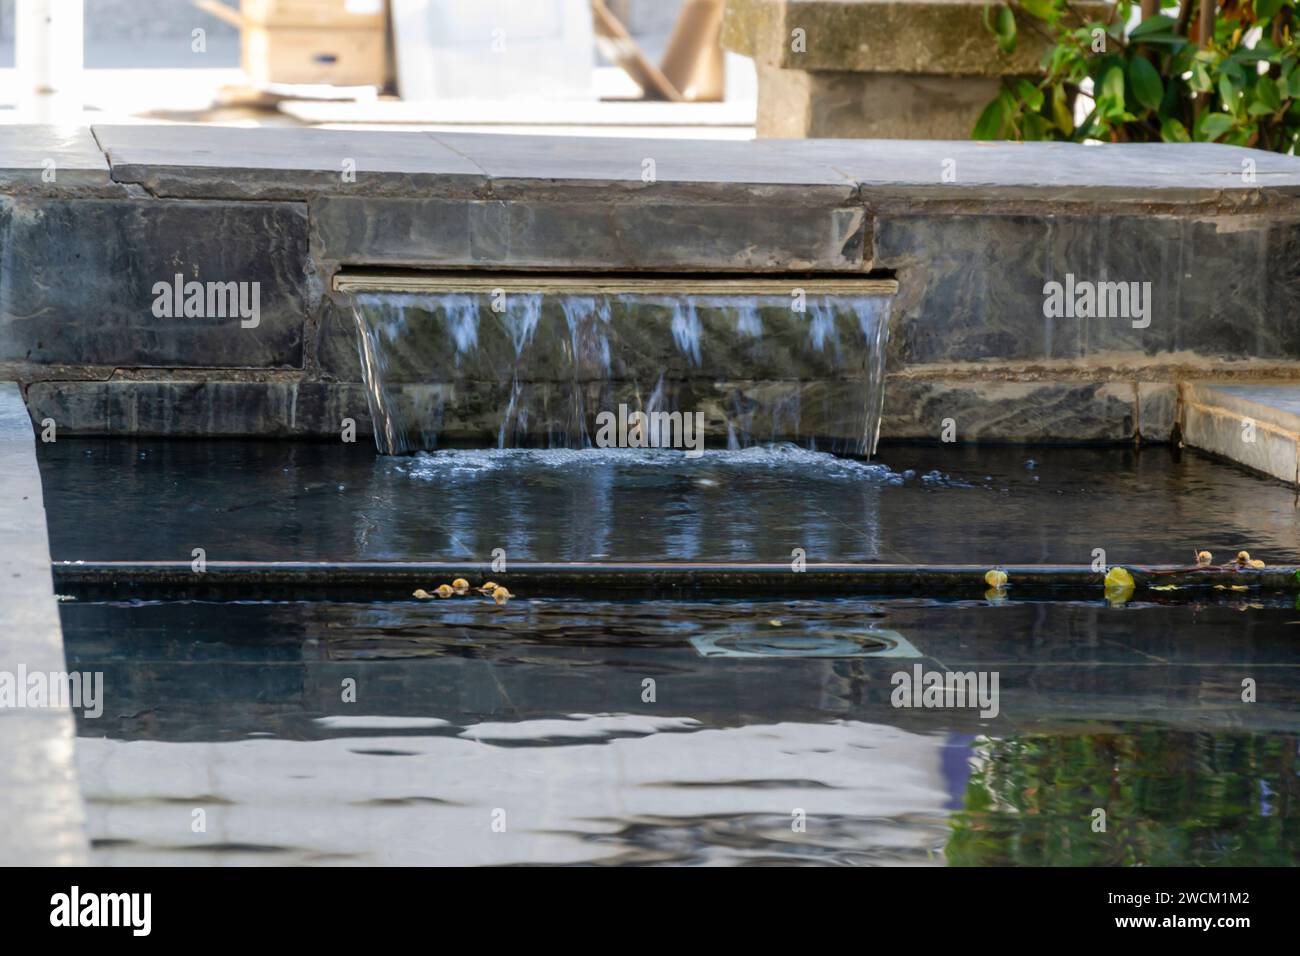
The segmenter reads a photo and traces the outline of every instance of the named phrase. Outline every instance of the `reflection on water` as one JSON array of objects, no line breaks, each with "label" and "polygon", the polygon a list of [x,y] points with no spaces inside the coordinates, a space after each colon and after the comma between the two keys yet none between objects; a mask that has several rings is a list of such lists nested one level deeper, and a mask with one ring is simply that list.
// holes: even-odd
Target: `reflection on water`
[{"label": "reflection on water", "polygon": [[[1300,648],[1289,603],[1225,595],[1198,606],[910,600],[616,601],[529,600],[526,595],[503,607],[471,599],[431,603],[62,604],[70,667],[105,671],[104,717],[79,722],[78,758],[98,863],[305,863],[1086,864],[1299,864]],[[998,672],[1000,713],[990,721],[967,709],[895,709],[890,675],[918,664],[932,670]],[[919,657],[708,655],[700,644],[761,648],[840,635],[851,641],[884,632],[898,633]],[[1244,676],[1258,684],[1257,703],[1240,700]],[[1107,832],[1090,830],[1098,806],[1107,810]],[[206,831],[192,830],[195,809],[205,810]],[[341,699],[351,681],[357,702]]]},{"label": "reflection on water", "polygon": [[[952,834],[945,851],[951,863],[963,865],[1149,865],[1293,866],[1300,862],[1300,737],[1293,733],[1271,735],[1230,732],[1184,732],[1138,726],[1123,735],[1087,733],[1070,736],[1030,734],[980,741],[974,751],[974,766],[961,809],[952,817]],[[1105,810],[1104,832],[1098,831],[1098,807]]]},{"label": "reflection on water", "polygon": [[1201,547],[1225,558],[1244,548],[1271,563],[1300,562],[1300,518],[1292,488],[1192,453],[1174,457],[1168,449],[883,447],[876,465],[784,446],[709,453],[695,461],[673,451],[471,451],[386,459],[361,446],[232,441],[188,442],[62,439],[39,447],[53,554],[57,559],[190,560],[193,547],[203,546],[210,560],[490,560],[494,548],[504,548],[511,560],[718,560],[788,562],[793,548],[803,548],[809,561],[853,560],[910,563],[1090,563],[1100,547],[1111,563],[1184,563]]}]

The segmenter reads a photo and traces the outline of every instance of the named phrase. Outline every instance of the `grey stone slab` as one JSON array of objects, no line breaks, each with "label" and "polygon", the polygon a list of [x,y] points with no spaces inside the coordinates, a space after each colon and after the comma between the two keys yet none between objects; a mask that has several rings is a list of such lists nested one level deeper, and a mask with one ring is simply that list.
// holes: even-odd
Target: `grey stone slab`
[{"label": "grey stone slab", "polygon": [[[0,360],[128,366],[301,366],[303,326],[314,296],[309,270],[307,208],[302,204],[79,199],[63,200],[0,196]],[[256,282],[260,315],[258,326],[244,328],[239,316],[159,318],[154,315],[155,283],[172,281],[179,272],[187,281],[246,283],[250,298]]]},{"label": "grey stone slab", "polygon": [[891,375],[887,378],[881,438],[944,441],[946,421],[951,419],[956,442],[1118,442],[1131,440],[1135,433],[1135,385],[1130,382],[1098,382],[1094,383],[978,381],[964,379],[916,378]]},{"label": "grey stone slab", "polygon": [[[529,135],[170,126],[96,126],[95,133],[107,153],[114,181],[140,185],[161,198],[303,198],[317,195],[434,198],[573,198],[634,199],[650,203],[669,198],[719,202],[787,198],[800,189],[820,202],[844,201],[860,186],[871,198],[1010,199],[1201,200],[1221,192],[1300,194],[1300,158],[1215,144],[1136,144],[988,143],[910,140],[669,140]],[[344,176],[348,159],[356,161],[356,180]]]},{"label": "grey stone slab", "polygon": [[[16,681],[21,673],[50,675],[66,672],[61,628],[50,572],[50,556],[40,477],[35,455],[35,437],[17,385],[0,382],[0,530],[0,670]],[[84,830],[85,814],[77,784],[73,749],[74,725],[70,708],[46,706],[0,706],[0,865],[70,865],[86,863],[88,846]]]},{"label": "grey stone slab", "polygon": [[347,418],[354,420],[359,434],[369,434],[369,413],[364,388],[358,384],[334,384],[307,382],[176,381],[40,382],[27,388],[33,420],[53,419],[62,434],[203,437],[317,437],[340,436]]},{"label": "grey stone slab", "polygon": [[510,181],[532,189],[557,184],[589,184],[595,186],[630,188],[651,197],[674,186],[689,185],[706,188],[720,195],[736,195],[735,187],[768,187],[831,188],[831,195],[849,199],[852,184],[845,176],[812,158],[771,148],[766,143],[749,141],[517,135],[491,135],[441,132],[428,134],[471,161],[490,177],[497,193]]},{"label": "grey stone slab", "polygon": [[157,196],[235,198],[299,198],[322,192],[411,195],[471,193],[483,187],[486,178],[472,162],[422,132],[351,131],[295,128],[243,128],[173,125],[96,126],[93,131],[107,155],[115,181],[140,184]]},{"label": "grey stone slab", "polygon": [[827,165],[860,185],[869,202],[910,197],[937,199],[1151,201],[1203,201],[1224,192],[1300,194],[1300,157],[1220,144],[1119,144],[1023,143],[963,140],[841,139],[767,140],[770,148],[804,161]]},{"label": "grey stone slab", "polygon": [[[1143,215],[1108,212],[1094,215],[956,214],[883,215],[876,221],[874,265],[896,270],[899,287],[891,345],[895,363],[937,363],[981,360],[1026,361],[1104,358],[1106,353],[1152,356],[1182,353],[1201,357],[1300,359],[1300,327],[1293,318],[1300,313],[1300,219],[1249,214]],[[1044,287],[1050,281],[1065,283],[1068,275],[1090,283],[1109,281],[1151,283],[1149,325],[1135,328],[1136,316],[1075,318],[1046,315]]]},{"label": "grey stone slab", "polygon": [[0,126],[0,193],[16,193],[42,195],[106,191],[112,188],[108,163],[88,128],[84,127],[15,124]]},{"label": "grey stone slab", "polygon": [[1232,385],[1193,382],[1182,385],[1181,424],[1183,440],[1190,445],[1230,459],[1245,466],[1291,483],[1300,483],[1300,384],[1254,384]]},{"label": "grey stone slab", "polygon": [[862,271],[869,229],[866,213],[861,207],[809,203],[757,206],[753,203],[612,203],[608,201],[456,201],[342,197],[326,197],[312,202],[313,225],[322,257],[355,265],[396,265],[418,267],[485,267],[575,270]]}]

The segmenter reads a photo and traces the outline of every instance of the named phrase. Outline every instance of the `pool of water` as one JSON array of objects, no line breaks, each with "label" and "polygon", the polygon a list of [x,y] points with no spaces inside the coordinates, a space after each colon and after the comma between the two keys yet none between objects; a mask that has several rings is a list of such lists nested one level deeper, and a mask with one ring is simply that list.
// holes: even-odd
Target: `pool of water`
[{"label": "pool of water", "polygon": [[[61,608],[71,668],[104,672],[107,705],[101,718],[79,718],[78,760],[97,862],[111,864],[424,864],[657,863],[1294,865],[1300,858],[1300,612],[1287,601],[1220,595],[1184,605],[901,600],[710,601],[706,602],[513,600],[505,606],[470,598],[430,603],[65,603]],[[898,707],[896,674],[931,671],[997,675],[995,706]],[[896,657],[870,657],[889,634]],[[1097,808],[1107,811],[1107,831],[1092,830]],[[1243,679],[1255,682],[1256,701],[1242,701]],[[206,830],[194,833],[195,810],[204,811]]]},{"label": "pool of water", "polygon": [[[70,668],[104,674],[104,713],[78,717],[78,761],[96,862],[111,864],[865,864],[1294,865],[1300,862],[1300,612],[1293,595],[1247,591],[1142,592],[1128,603],[1019,599],[1016,595],[962,599],[811,596],[710,600],[515,597],[503,606],[473,595],[441,601],[63,601],[60,606]],[[480,451],[379,458],[369,448],[282,442],[59,441],[40,450],[54,557],[72,560],[187,560],[196,546],[215,559],[348,560],[485,560],[500,546],[515,560],[786,560],[797,546],[812,560],[1089,563],[1098,547],[1114,562],[1186,562],[1197,547],[1228,557],[1243,547],[1273,563],[1300,562],[1300,521],[1292,488],[1193,453],[1124,449],[886,447],[875,464],[781,446],[685,458],[673,453]],[[934,698],[904,688],[935,675],[970,675],[971,699]]]},{"label": "pool of water", "polygon": [[794,548],[803,548],[809,562],[847,560],[899,563],[1091,563],[1100,547],[1110,563],[1186,563],[1203,547],[1226,560],[1243,548],[1271,563],[1300,563],[1300,517],[1293,488],[1193,452],[1156,449],[885,446],[873,464],[785,446],[708,453],[696,460],[672,451],[464,451],[381,458],[366,446],[275,442],[64,440],[41,446],[41,465],[53,555],[68,560],[190,560],[193,548],[204,547],[209,560],[489,560],[497,547],[515,561],[714,560],[788,562]]}]

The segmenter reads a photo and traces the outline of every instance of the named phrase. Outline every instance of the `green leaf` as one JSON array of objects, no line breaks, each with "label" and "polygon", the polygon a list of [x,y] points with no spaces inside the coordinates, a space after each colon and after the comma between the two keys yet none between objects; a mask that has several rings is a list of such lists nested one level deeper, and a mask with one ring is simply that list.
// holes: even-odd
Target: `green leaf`
[{"label": "green leaf", "polygon": [[1099,112],[1104,116],[1110,117],[1115,114],[1123,112],[1125,104],[1124,87],[1124,72],[1120,66],[1111,66],[1103,75],[1100,85],[1100,92],[1096,99]]},{"label": "green leaf", "polygon": [[1268,74],[1258,77],[1255,88],[1255,99],[1261,104],[1269,108],[1270,113],[1281,108],[1281,94],[1277,84]]},{"label": "green leaf", "polygon": [[1074,129],[1073,115],[1069,105],[1065,89],[1061,86],[1054,86],[1052,90],[1051,106],[1054,122],[1066,135],[1070,135]]},{"label": "green leaf", "polygon": [[1300,66],[1292,70],[1287,82],[1287,95],[1291,98],[1300,98]]},{"label": "green leaf", "polygon": [[1220,75],[1218,83],[1218,88],[1223,104],[1224,109],[1230,111],[1235,110],[1238,106],[1238,95],[1241,91],[1239,86],[1231,75],[1225,72]]},{"label": "green leaf", "polygon": [[1176,118],[1171,117],[1165,119],[1161,126],[1161,139],[1166,142],[1190,142],[1191,138],[1184,124]]},{"label": "green leaf", "polygon": [[1236,125],[1236,119],[1225,113],[1214,112],[1204,114],[1197,125],[1197,139],[1203,141],[1214,141],[1228,132]]},{"label": "green leaf", "polygon": [[1015,49],[1017,29],[1014,14],[1009,6],[1002,6],[997,13],[995,32],[999,49],[1005,53]]},{"label": "green leaf", "polygon": [[1164,87],[1159,74],[1149,60],[1137,55],[1129,64],[1128,75],[1130,87],[1138,103],[1150,110],[1155,110],[1159,108],[1164,95]]},{"label": "green leaf", "polygon": [[985,108],[978,119],[971,137],[978,140],[990,140],[1004,138],[1006,130],[1010,123],[1012,105],[1008,92],[1004,89]]},{"label": "green leaf", "polygon": [[1287,0],[1255,0],[1254,7],[1257,21],[1264,21],[1269,19],[1278,13],[1285,4]]},{"label": "green leaf", "polygon": [[1016,93],[1029,109],[1035,112],[1041,109],[1044,101],[1044,94],[1038,87],[1026,80],[1019,80],[1016,86]]},{"label": "green leaf", "polygon": [[1198,61],[1192,65],[1191,72],[1190,85],[1194,91],[1203,93],[1212,90],[1213,84],[1209,73],[1204,63]]},{"label": "green leaf", "polygon": [[1168,33],[1173,31],[1177,21],[1171,17],[1163,15],[1155,15],[1140,22],[1130,31],[1129,36],[1134,39],[1144,38],[1151,34]]}]

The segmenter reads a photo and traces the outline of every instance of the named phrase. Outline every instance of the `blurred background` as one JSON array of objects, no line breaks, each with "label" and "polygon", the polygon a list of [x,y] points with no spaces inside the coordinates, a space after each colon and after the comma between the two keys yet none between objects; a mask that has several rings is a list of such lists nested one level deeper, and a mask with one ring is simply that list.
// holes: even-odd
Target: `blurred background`
[{"label": "blurred background", "polygon": [[207,122],[231,125],[306,125],[345,128],[473,129],[520,132],[749,138],[755,134],[756,82],[752,59],[723,51],[720,39],[725,0],[17,0],[0,0],[0,122]]}]

